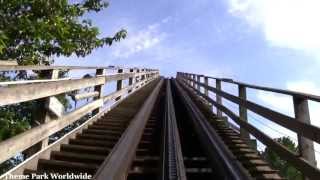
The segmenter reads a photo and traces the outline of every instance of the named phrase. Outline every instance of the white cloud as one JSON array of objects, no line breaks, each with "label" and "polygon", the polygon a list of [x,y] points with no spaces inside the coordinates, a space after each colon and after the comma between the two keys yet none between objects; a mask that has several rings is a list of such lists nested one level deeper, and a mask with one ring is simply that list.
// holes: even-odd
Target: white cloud
[{"label": "white cloud", "polygon": [[309,53],[317,53],[320,49],[320,9],[320,0],[229,0],[229,12],[234,15],[244,19],[252,26],[259,27],[264,31],[265,37],[271,44],[275,46],[303,50]]},{"label": "white cloud", "polygon": [[287,88],[290,90],[306,93],[317,95],[319,95],[320,93],[320,87],[317,87],[317,86],[314,82],[310,81],[297,81],[293,82],[288,82],[287,84]]},{"label": "white cloud", "polygon": [[129,28],[128,36],[127,38],[118,44],[117,43],[112,51],[112,56],[116,58],[127,58],[130,56],[140,52],[144,51],[153,47],[157,45],[167,37],[167,33],[161,31],[160,27],[164,24],[169,22],[171,18],[169,17],[162,19],[159,23],[155,23],[137,31],[131,30],[131,32]]},{"label": "white cloud", "polygon": [[260,100],[268,106],[266,107],[271,107],[271,108],[280,112],[288,115],[292,115],[294,114],[292,104],[292,98],[288,96],[281,95],[269,92],[262,91],[258,91],[257,96],[259,100]]},{"label": "white cloud", "polygon": [[[288,114],[293,116],[294,114],[293,105],[293,101],[291,96],[283,95],[275,93],[260,91],[258,91],[257,96],[257,98],[270,107],[283,113]],[[286,86],[288,90],[294,91],[311,94],[315,95],[319,95],[320,93],[320,87],[315,84],[314,82],[310,81],[291,81],[293,82],[288,82],[287,81]],[[320,127],[320,121],[318,121],[318,117],[320,117],[320,103],[309,101],[309,108],[311,120],[311,123],[315,125]]]}]

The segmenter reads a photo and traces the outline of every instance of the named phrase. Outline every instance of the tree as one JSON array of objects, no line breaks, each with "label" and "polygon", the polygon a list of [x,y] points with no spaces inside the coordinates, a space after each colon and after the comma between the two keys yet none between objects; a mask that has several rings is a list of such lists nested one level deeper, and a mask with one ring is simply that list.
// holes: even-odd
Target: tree
[{"label": "tree", "polygon": [[93,49],[106,45],[110,45],[114,42],[126,37],[126,31],[122,29],[112,37],[105,37],[99,38],[99,31],[97,27],[94,27],[89,19],[83,19],[83,15],[88,12],[98,12],[107,7],[109,3],[98,0],[85,0],[80,3],[70,4],[68,0],[56,0],[52,1],[44,0],[0,0],[0,59],[16,59],[20,65],[28,65],[41,64],[48,65],[52,63],[48,58],[53,55],[59,56],[61,55],[68,56],[75,54],[78,56],[85,56],[91,53]]},{"label": "tree", "polygon": [[[17,60],[19,65],[52,65],[54,56],[70,56],[74,54],[78,56],[85,56],[91,53],[94,49],[117,42],[126,37],[127,33],[123,28],[110,37],[100,37],[98,28],[92,25],[91,20],[83,17],[87,12],[99,12],[108,6],[108,3],[101,0],[85,0],[75,3],[71,3],[67,0],[0,0],[0,60]],[[39,107],[39,102],[36,100],[17,104],[0,107],[0,141],[9,138],[30,128],[33,126],[33,111]],[[45,77],[47,75],[45,71],[37,72],[35,76],[28,75],[25,71],[20,71],[14,77],[12,72],[1,72],[0,77],[1,81],[6,81],[14,79],[37,79]],[[0,166],[0,171],[20,162],[21,158],[8,160]],[[65,94],[58,95],[59,100],[62,101],[66,108],[69,104]],[[67,72],[61,72],[59,76],[61,77],[65,76]]]},{"label": "tree", "polygon": [[[272,167],[280,171],[280,175],[290,180],[302,180],[303,178],[303,176],[301,172],[296,169],[296,168],[286,161],[282,160],[276,153],[269,148],[267,147],[263,153],[262,154],[263,157],[269,162]],[[298,152],[298,148],[294,142],[288,137],[282,137],[280,138],[276,138],[275,141],[276,141],[283,145],[289,150],[293,152]]]}]

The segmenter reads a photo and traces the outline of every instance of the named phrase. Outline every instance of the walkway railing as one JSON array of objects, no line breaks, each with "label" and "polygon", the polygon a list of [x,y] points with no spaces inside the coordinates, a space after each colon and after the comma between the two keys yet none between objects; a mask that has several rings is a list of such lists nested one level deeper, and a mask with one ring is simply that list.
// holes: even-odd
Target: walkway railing
[{"label": "walkway railing", "polygon": [[[315,126],[311,125],[310,121],[308,105],[308,100],[320,102],[320,97],[318,96],[291,91],[252,85],[234,81],[231,79],[216,78],[202,75],[178,72],[177,77],[178,81],[187,88],[195,92],[209,103],[213,105],[217,108],[217,116],[222,116],[222,111],[240,126],[240,133],[243,138],[249,139],[251,134],[269,148],[276,152],[279,156],[290,163],[303,173],[306,176],[312,179],[316,179],[320,177],[320,171],[316,166],[314,147],[313,142],[320,143],[320,128]],[[292,152],[282,145],[248,122],[247,115],[247,109],[269,120],[294,132],[297,133],[299,153]],[[246,95],[246,89],[248,88],[283,94],[292,96],[295,114],[294,118],[275,111],[251,101],[247,100]],[[234,84],[238,86],[238,97],[222,90],[221,86],[221,82]],[[223,98],[239,105],[239,115],[236,114],[221,103]],[[209,86],[209,79],[214,79],[216,83],[215,87]],[[209,96],[209,91],[217,95],[215,100]],[[203,87],[204,92],[200,91]]]},{"label": "walkway railing", "polygon": [[[67,66],[0,66],[0,71],[27,71],[31,70],[40,71],[45,71],[47,75],[47,79],[0,82],[0,106],[4,106],[34,100],[43,104],[42,108],[37,111],[38,117],[32,121],[39,122],[39,125],[4,141],[0,142],[0,163],[31,147],[38,151],[45,148],[48,144],[49,136],[59,131],[90,113],[94,116],[104,108],[105,103],[110,102],[116,102],[126,97],[139,88],[144,86],[159,76],[159,71],[154,69],[123,68],[113,67],[89,67]],[[55,96],[61,94],[69,93],[72,92],[77,92],[72,95],[74,100],[78,100],[92,98],[92,101],[87,101],[87,103],[69,112],[65,112],[64,107]],[[86,76],[82,78],[59,78],[59,72],[67,70],[95,70],[95,75],[91,77]],[[104,86],[110,84],[108,82],[116,81],[116,91],[108,94],[104,94]],[[78,90],[93,87],[89,92],[82,92]],[[113,71],[113,74],[107,74],[107,71]],[[127,80],[127,87],[124,82]]]}]

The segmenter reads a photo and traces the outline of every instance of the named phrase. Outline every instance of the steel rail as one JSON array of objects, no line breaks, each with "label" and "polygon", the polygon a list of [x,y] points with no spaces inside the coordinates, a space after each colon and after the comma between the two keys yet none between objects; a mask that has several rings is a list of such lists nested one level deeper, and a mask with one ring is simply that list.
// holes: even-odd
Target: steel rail
[{"label": "steel rail", "polygon": [[238,162],[236,158],[232,153],[226,146],[215,130],[211,127],[208,121],[189,96],[185,90],[181,86],[175,79],[174,84],[179,93],[178,93],[183,102],[188,110],[188,114],[191,118],[195,127],[196,133],[200,136],[200,140],[206,149],[208,155],[210,159],[215,166],[225,179],[241,180],[252,179],[252,178],[248,173],[246,169]]},{"label": "steel rail", "polygon": [[166,104],[165,108],[164,127],[164,138],[163,159],[163,169],[162,180],[186,180],[186,175],[181,146],[179,134],[176,119],[175,110],[172,97],[171,86],[170,80],[165,80],[167,81],[166,86]]}]

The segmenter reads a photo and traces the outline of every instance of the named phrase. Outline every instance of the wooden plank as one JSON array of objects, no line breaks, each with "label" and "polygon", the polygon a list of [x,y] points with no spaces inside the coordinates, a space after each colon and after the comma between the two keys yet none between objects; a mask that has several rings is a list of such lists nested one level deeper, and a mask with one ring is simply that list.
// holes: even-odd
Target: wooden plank
[{"label": "wooden plank", "polygon": [[[316,165],[316,159],[315,154],[314,145],[313,141],[304,137],[299,134],[298,135],[298,148],[301,156],[305,159],[312,163],[315,167]],[[308,103],[308,100],[306,99],[294,97],[293,99],[295,116],[296,121],[298,121],[305,124],[311,124],[310,119]]]},{"label": "wooden plank", "polygon": [[88,98],[95,97],[99,96],[99,92],[97,91],[92,91],[94,92],[89,92],[78,94],[77,93],[74,97],[76,101],[80,101],[79,100]]},{"label": "wooden plank", "polygon": [[266,118],[271,121],[291,130],[301,135],[319,143],[320,143],[320,128],[315,126],[297,121],[293,118],[275,111],[257,104],[250,101],[241,99],[236,96],[233,95],[225,92],[224,91],[220,91],[213,87],[207,86],[203,83],[199,83],[200,85],[205,87],[209,90],[229,100],[254,112]]},{"label": "wooden plank", "polygon": [[139,111],[131,121],[128,128],[127,128],[117,144],[115,146],[106,159],[97,171],[93,179],[103,180],[125,179],[131,162],[134,158],[136,149],[138,145],[143,132],[144,127],[150,115],[157,96],[160,90],[163,80],[161,80],[152,92],[144,103]]},{"label": "wooden plank", "polygon": [[3,66],[17,66],[18,65],[17,61],[13,60],[0,60],[0,67]]},{"label": "wooden plank", "polygon": [[[282,158],[293,164],[297,169],[301,171],[310,178],[313,179],[317,179],[320,175],[320,170],[304,159],[298,156],[298,154],[292,152],[279,143],[275,141],[252,125],[245,121],[240,119],[238,116],[226,107],[222,105],[217,103],[213,100],[202,93],[198,91],[198,95],[202,96],[215,106],[220,109],[232,119],[240,126],[244,128],[259,140],[273,150]],[[192,89],[192,86],[180,81],[183,85],[189,89]]]},{"label": "wooden plank", "polygon": [[46,138],[56,132],[69,125],[82,117],[92,110],[102,106],[103,104],[103,100],[99,99],[79,108],[60,118],[40,125],[11,138],[4,141],[0,142],[0,163],[1,163],[17,154],[17,153],[21,152],[31,146]]},{"label": "wooden plank", "polygon": [[57,117],[61,117],[63,115],[64,111],[64,107],[62,103],[55,97],[53,96],[54,97],[49,97],[47,104],[46,102],[47,109]]},{"label": "wooden plank", "polygon": [[30,70],[74,70],[91,69],[99,69],[103,68],[104,69],[115,69],[112,67],[108,67],[110,66],[105,67],[87,66],[48,66],[30,65],[22,66],[14,65],[16,66],[2,65],[4,66],[0,66],[0,71],[13,71]]},{"label": "wooden plank", "polygon": [[58,79],[48,79],[30,80],[16,81],[12,81],[0,82],[0,86],[16,85],[23,84],[38,83],[53,82],[58,81],[71,80],[71,78],[62,78]]},{"label": "wooden plank", "polygon": [[6,105],[28,101],[41,98],[55,95],[75,90],[87,87],[103,84],[105,83],[105,77],[93,77],[95,78],[74,79],[76,80],[60,81],[43,83],[33,84],[28,84],[20,85],[5,87],[0,88],[0,106]]},{"label": "wooden plank", "polygon": [[[247,98],[246,87],[241,85],[238,85],[238,90],[239,98],[244,99],[242,100],[247,100]],[[248,121],[247,114],[247,109],[245,107],[241,106],[239,106],[239,114],[240,118],[246,121],[246,122]],[[248,132],[243,128],[240,127],[240,135],[243,139],[250,140],[250,136]]]}]

